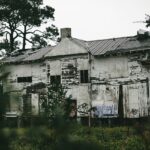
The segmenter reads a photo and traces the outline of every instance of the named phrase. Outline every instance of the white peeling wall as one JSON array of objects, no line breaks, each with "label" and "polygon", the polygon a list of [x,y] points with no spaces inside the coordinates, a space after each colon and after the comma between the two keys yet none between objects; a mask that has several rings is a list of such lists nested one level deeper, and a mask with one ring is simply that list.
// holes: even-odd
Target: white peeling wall
[{"label": "white peeling wall", "polygon": [[101,80],[106,79],[117,78],[128,77],[129,73],[128,68],[128,58],[126,57],[105,57],[103,58],[96,58],[92,61],[91,72],[91,77],[95,77],[100,79]]},{"label": "white peeling wall", "polygon": [[[50,75],[54,75],[52,76],[57,75],[61,75],[61,61],[59,60],[56,60],[52,61],[47,61],[46,65],[49,65],[50,67]],[[47,67],[47,69],[48,69],[48,68]]]},{"label": "white peeling wall", "polygon": [[[29,85],[40,82],[44,82],[45,84],[46,80],[46,65],[42,63],[40,64],[36,63],[38,64],[30,64],[14,65],[8,65],[5,69],[6,72],[10,72],[10,73],[7,78],[7,79],[3,82],[7,84],[3,84],[4,86],[4,92],[17,91],[23,90],[23,88]],[[18,83],[17,80],[18,77],[28,77],[31,76],[32,78],[32,83],[22,82],[23,83]]]},{"label": "white peeling wall", "polygon": [[[36,63],[38,64],[32,64],[8,65],[9,66],[5,67],[5,71],[10,73],[7,78],[7,79],[3,81],[3,89],[5,93],[8,93],[9,97],[9,111],[14,111],[21,112],[23,108],[23,100],[22,95],[26,93],[23,93],[24,90],[23,89],[32,84],[40,82],[46,82],[46,68],[45,64],[41,63],[41,64]],[[32,78],[32,83],[22,82],[23,83],[18,83],[17,80],[18,77],[28,77],[31,76]]]},{"label": "white peeling wall", "polygon": [[[145,61],[146,59],[146,57],[144,57],[148,54],[144,53],[136,53],[138,54],[133,54],[129,56],[128,57],[128,63],[130,79],[145,80],[146,80],[144,86],[143,83],[141,83],[141,87],[143,86],[145,87],[141,88],[140,88],[139,92],[141,92],[141,96],[138,98],[143,100],[141,101],[139,107],[140,105],[138,112],[140,113],[139,116],[139,117],[143,116],[142,117],[149,115],[150,115],[150,95],[149,97],[150,89],[150,67],[149,63],[148,65],[143,64],[140,60],[142,60],[144,58]],[[137,87],[139,86],[137,82]],[[143,89],[145,90],[143,92],[142,88]],[[130,115],[129,115],[127,116],[132,116]]]},{"label": "white peeling wall", "polygon": [[38,115],[39,113],[39,94],[37,93],[32,93],[31,96],[31,109],[32,115]]},{"label": "white peeling wall", "polygon": [[[149,86],[150,86],[149,78],[150,76],[150,65],[148,66],[144,66],[139,60],[141,56],[140,54],[134,55],[131,54],[127,56],[118,56],[114,57],[114,56],[106,58],[97,58],[93,59],[91,68],[92,88],[92,100],[93,106],[95,105],[97,106],[102,105],[105,103],[105,99],[110,99],[110,102],[113,101],[113,96],[107,95],[104,91],[104,86],[111,86],[113,89],[113,86],[117,86],[122,85],[123,90],[122,93],[123,97],[121,99],[123,100],[124,116],[126,118],[134,118],[145,117],[149,114],[148,110],[150,110],[150,100],[148,92],[150,92]],[[118,87],[117,90],[118,96],[116,96],[117,104],[119,101],[119,93],[121,92]],[[99,85],[101,84],[107,84],[105,85]],[[101,102],[103,104],[100,104],[100,100]],[[101,110],[103,110],[102,107]],[[101,116],[103,115],[98,115]]]},{"label": "white peeling wall", "polygon": [[[89,70],[89,66],[88,57],[87,55],[83,56],[71,57],[62,58],[58,60],[50,60],[46,61],[46,64],[50,66],[50,76],[60,75],[61,77],[61,82],[62,84],[67,86],[68,87],[66,96],[71,96],[73,100],[76,100],[77,102],[77,108],[83,111],[82,107],[81,109],[82,104],[86,104],[85,103],[88,105],[87,109],[89,109],[90,107],[90,96],[89,87],[90,87],[89,83],[80,83],[80,70]],[[79,116],[83,116],[83,114],[81,113],[78,112],[77,115]],[[88,115],[86,114],[84,114],[84,115]],[[89,110],[85,110],[87,111]]]},{"label": "white peeling wall", "polygon": [[129,118],[135,118],[144,117],[148,116],[148,99],[146,83],[136,83],[138,84],[124,85],[123,88],[123,97],[124,111],[124,115],[125,113],[124,117]]},{"label": "white peeling wall", "polygon": [[118,115],[118,111],[119,95],[119,86],[105,85],[92,85],[92,107],[94,107],[97,109],[93,112],[93,116],[101,118],[101,117],[105,118],[110,117],[117,117]]},{"label": "white peeling wall", "polygon": [[[89,89],[88,85],[80,85],[76,86],[71,86],[67,87],[69,88],[67,91],[67,95],[66,95],[68,98],[70,95],[73,100],[77,100],[77,116],[86,116],[88,115],[88,111],[90,108],[90,98]],[[88,106],[86,108],[82,106],[84,105]]]}]

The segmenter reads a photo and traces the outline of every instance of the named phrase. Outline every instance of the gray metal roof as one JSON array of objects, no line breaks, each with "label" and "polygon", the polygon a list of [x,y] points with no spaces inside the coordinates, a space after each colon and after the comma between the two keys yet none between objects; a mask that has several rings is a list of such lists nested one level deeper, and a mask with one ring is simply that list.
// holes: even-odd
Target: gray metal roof
[{"label": "gray metal roof", "polygon": [[27,57],[28,58],[23,59],[23,61],[32,61],[39,60],[43,58],[44,58],[45,55],[52,50],[53,47],[51,46],[47,46],[49,47],[42,48],[38,50],[34,53]]},{"label": "gray metal roof", "polygon": [[70,39],[75,43],[83,47],[88,50],[88,42],[80,39],[74,38]]},{"label": "gray metal roof", "polygon": [[[136,35],[131,37],[125,37],[106,39],[101,40],[85,41],[80,39],[74,38],[70,38],[70,40],[82,47],[84,48],[93,55],[96,56],[110,54],[120,52],[118,53],[122,52],[121,53],[129,51],[136,51],[146,49],[150,49],[150,38],[142,39],[139,40]],[[42,59],[44,58],[46,54],[50,52],[54,47],[50,46],[47,47],[43,48],[42,48],[38,50],[34,51],[30,49],[31,50],[21,51],[21,50],[13,52],[10,57],[5,57],[5,58],[1,60],[1,62],[8,63],[24,62],[28,62]]]},{"label": "gray metal roof", "polygon": [[150,48],[150,38],[145,39],[141,40],[140,40],[135,36],[131,36],[133,37],[125,37],[115,38],[100,40],[89,41],[85,41],[73,38],[74,41],[78,44],[82,46],[88,50],[91,54],[96,56],[97,55],[103,55],[112,53],[123,52],[145,48]]},{"label": "gray metal roof", "polygon": [[109,51],[113,51],[117,49],[121,44],[125,43],[128,39],[128,37],[125,37],[121,38],[116,38],[103,40],[89,41],[88,43],[88,47],[90,51],[93,55],[102,55]]},{"label": "gray metal roof", "polygon": [[10,56],[4,57],[1,61],[1,62],[6,63],[13,63],[22,61],[24,59],[30,55],[28,54],[32,51],[30,50],[26,50],[28,51],[20,51],[22,52],[18,51],[13,52]]},{"label": "gray metal roof", "polygon": [[42,48],[38,50],[33,50],[31,49],[23,51],[21,50],[16,51],[10,54],[12,55],[8,56],[1,60],[1,62],[6,63],[13,63],[22,62],[26,62],[38,60],[42,59],[47,53],[51,51],[53,47],[51,46],[47,46],[49,47]]},{"label": "gray metal roof", "polygon": [[120,45],[117,49],[120,50],[124,51],[131,50],[135,50],[140,49],[138,50],[145,48],[150,48],[150,38],[138,40],[137,37],[132,37],[128,38],[128,40]]}]

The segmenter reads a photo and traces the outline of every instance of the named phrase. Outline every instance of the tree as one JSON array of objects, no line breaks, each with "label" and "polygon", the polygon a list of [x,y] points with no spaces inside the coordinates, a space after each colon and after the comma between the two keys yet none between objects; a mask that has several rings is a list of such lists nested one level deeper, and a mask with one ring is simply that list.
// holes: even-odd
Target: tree
[{"label": "tree", "polygon": [[32,32],[33,36],[31,36],[31,41],[33,42],[31,42],[33,47],[39,48],[44,47],[48,44],[47,39],[54,41],[57,41],[57,36],[59,35],[58,30],[54,25],[50,25],[52,26],[46,28],[44,32],[39,32],[42,34],[35,34],[33,33],[37,31],[38,33],[38,30],[36,30]]},{"label": "tree", "polygon": [[[43,0],[23,0],[24,5],[20,8],[19,15],[21,19],[21,23],[23,30],[19,29],[16,30],[19,32],[19,36],[23,39],[22,44],[22,49],[25,49],[26,43],[27,42],[31,43],[33,46],[42,47],[47,45],[47,43],[45,39],[48,38],[52,39],[53,37],[58,36],[58,32],[57,28],[53,25],[49,26],[44,32],[40,31],[42,30],[34,29],[35,27],[39,27],[43,24],[46,24],[49,20],[49,22],[53,20],[54,20],[54,8],[53,8],[49,6],[42,7],[42,4]],[[31,40],[27,38],[29,37],[26,36],[30,36],[31,34]]]},{"label": "tree", "polygon": [[70,120],[69,119],[69,115],[71,111],[71,107],[70,104],[71,100],[71,96],[67,98],[66,97],[66,92],[67,92],[65,87],[60,84],[54,83],[49,85],[48,86],[48,90],[47,97],[45,97],[45,98],[42,105],[45,111],[45,114],[49,121],[51,126],[56,128],[61,126],[61,129],[64,126],[66,126],[66,121]]},{"label": "tree", "polygon": [[20,1],[21,0],[0,0],[0,30],[1,35],[5,36],[6,41],[10,41],[6,43],[10,43],[9,46],[9,52],[12,52],[15,48],[15,41],[18,36],[18,34],[16,30],[19,27],[20,23],[20,18],[18,14],[19,12],[18,8],[19,8],[21,4]]},{"label": "tree", "polygon": [[144,23],[146,23],[146,27],[149,27],[150,25],[150,15],[146,14],[145,21]]},{"label": "tree", "polygon": [[0,51],[4,49],[7,51],[9,50],[9,46],[10,42],[9,44],[7,40],[3,40],[0,44]]},{"label": "tree", "polygon": [[[26,41],[34,45],[37,43],[41,44],[41,46],[45,46],[47,43],[46,38],[52,39],[53,37],[58,35],[58,31],[56,27],[53,25],[50,26],[43,32],[38,29],[42,24],[46,24],[49,21],[53,21],[54,19],[54,10],[52,7],[48,6],[43,7],[43,0],[0,0],[0,25],[1,23],[0,31],[1,35],[8,41],[9,45],[9,52],[11,52],[16,48],[15,46],[19,43],[15,41],[20,37],[21,39],[22,37],[22,49],[25,49],[26,45]],[[36,29],[34,28],[37,27]]]}]

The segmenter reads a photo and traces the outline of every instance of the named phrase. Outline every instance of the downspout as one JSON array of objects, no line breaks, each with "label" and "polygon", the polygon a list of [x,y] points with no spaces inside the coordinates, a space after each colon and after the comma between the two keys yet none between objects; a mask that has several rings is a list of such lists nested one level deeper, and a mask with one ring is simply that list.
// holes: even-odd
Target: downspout
[{"label": "downspout", "polygon": [[91,115],[92,107],[92,88],[91,77],[92,65],[92,61],[91,57],[92,57],[91,53],[89,51],[88,55],[89,69],[89,87],[90,101],[90,106],[88,114],[89,114],[88,122],[88,126],[91,127],[91,117],[92,113]]}]

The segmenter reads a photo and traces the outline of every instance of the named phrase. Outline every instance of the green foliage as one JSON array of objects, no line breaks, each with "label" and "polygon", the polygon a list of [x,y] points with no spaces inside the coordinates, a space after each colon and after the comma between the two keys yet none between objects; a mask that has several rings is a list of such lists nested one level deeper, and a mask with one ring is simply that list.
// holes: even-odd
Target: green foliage
[{"label": "green foliage", "polygon": [[124,149],[129,150],[146,150],[146,148],[142,139],[142,138],[135,136],[136,137],[131,137],[133,138],[129,137],[126,142],[126,147],[125,145],[126,148]]},{"label": "green foliage", "polygon": [[[44,6],[43,8],[43,0],[0,0],[0,36],[2,36],[4,40],[8,41],[9,45],[7,46],[9,46],[6,50],[9,52],[11,52],[17,48],[18,40],[18,39],[22,38],[22,49],[25,49],[26,43],[27,41],[35,46],[36,44],[34,43],[39,43],[38,48],[40,44],[41,47],[46,45],[46,40],[44,43],[44,39],[46,39],[46,34],[47,34],[47,39],[54,39],[54,37],[58,36],[58,32],[57,28],[53,25],[49,25],[51,24],[50,22],[54,20],[54,8],[53,8],[49,6]],[[35,30],[35,27],[39,27],[43,24],[45,24],[48,23],[51,30],[47,30],[47,28],[44,33],[36,28]],[[40,39],[36,40],[37,38],[34,38],[34,36],[36,37],[37,35],[41,38]],[[32,41],[33,37],[34,40]]]},{"label": "green foliage", "polygon": [[145,23],[146,23],[146,27],[149,27],[150,25],[150,15],[146,14]]},{"label": "green foliage", "polygon": [[51,126],[56,127],[54,128],[60,127],[62,128],[66,126],[66,122],[67,120],[68,122],[70,109],[69,102],[71,99],[71,97],[66,98],[66,92],[68,92],[64,89],[67,89],[61,85],[62,84],[52,84],[48,85],[48,91],[47,96],[44,100],[42,106],[43,107],[45,111],[45,115],[48,119],[50,122]]},{"label": "green foliage", "polygon": [[66,134],[64,133],[68,131],[67,126],[64,132],[58,132],[55,128],[39,127],[29,128],[11,129],[7,128],[3,129],[0,130],[0,148],[3,150],[58,150],[149,150],[149,147],[146,145],[145,140],[146,139],[149,141],[150,136],[149,131],[144,131],[145,137],[147,138],[143,138],[143,136],[139,135],[127,135],[127,131],[126,133],[127,127],[105,128],[98,127],[94,128],[84,127],[80,125],[77,125],[73,124],[75,125],[69,127],[70,131]]},{"label": "green foliage", "polygon": [[5,49],[7,51],[9,51],[10,46],[10,42],[9,44],[7,40],[3,40],[0,44],[0,50]]},{"label": "green foliage", "polygon": [[20,0],[19,1],[13,0],[14,1],[10,0],[0,0],[0,25],[1,25],[0,29],[1,35],[5,36],[5,38],[8,42],[8,39],[10,44],[9,49],[9,51],[13,51],[15,47],[15,41],[18,36],[16,32],[16,30],[19,25],[20,19],[18,13],[19,12],[18,7],[20,7],[21,3],[20,4]]}]

